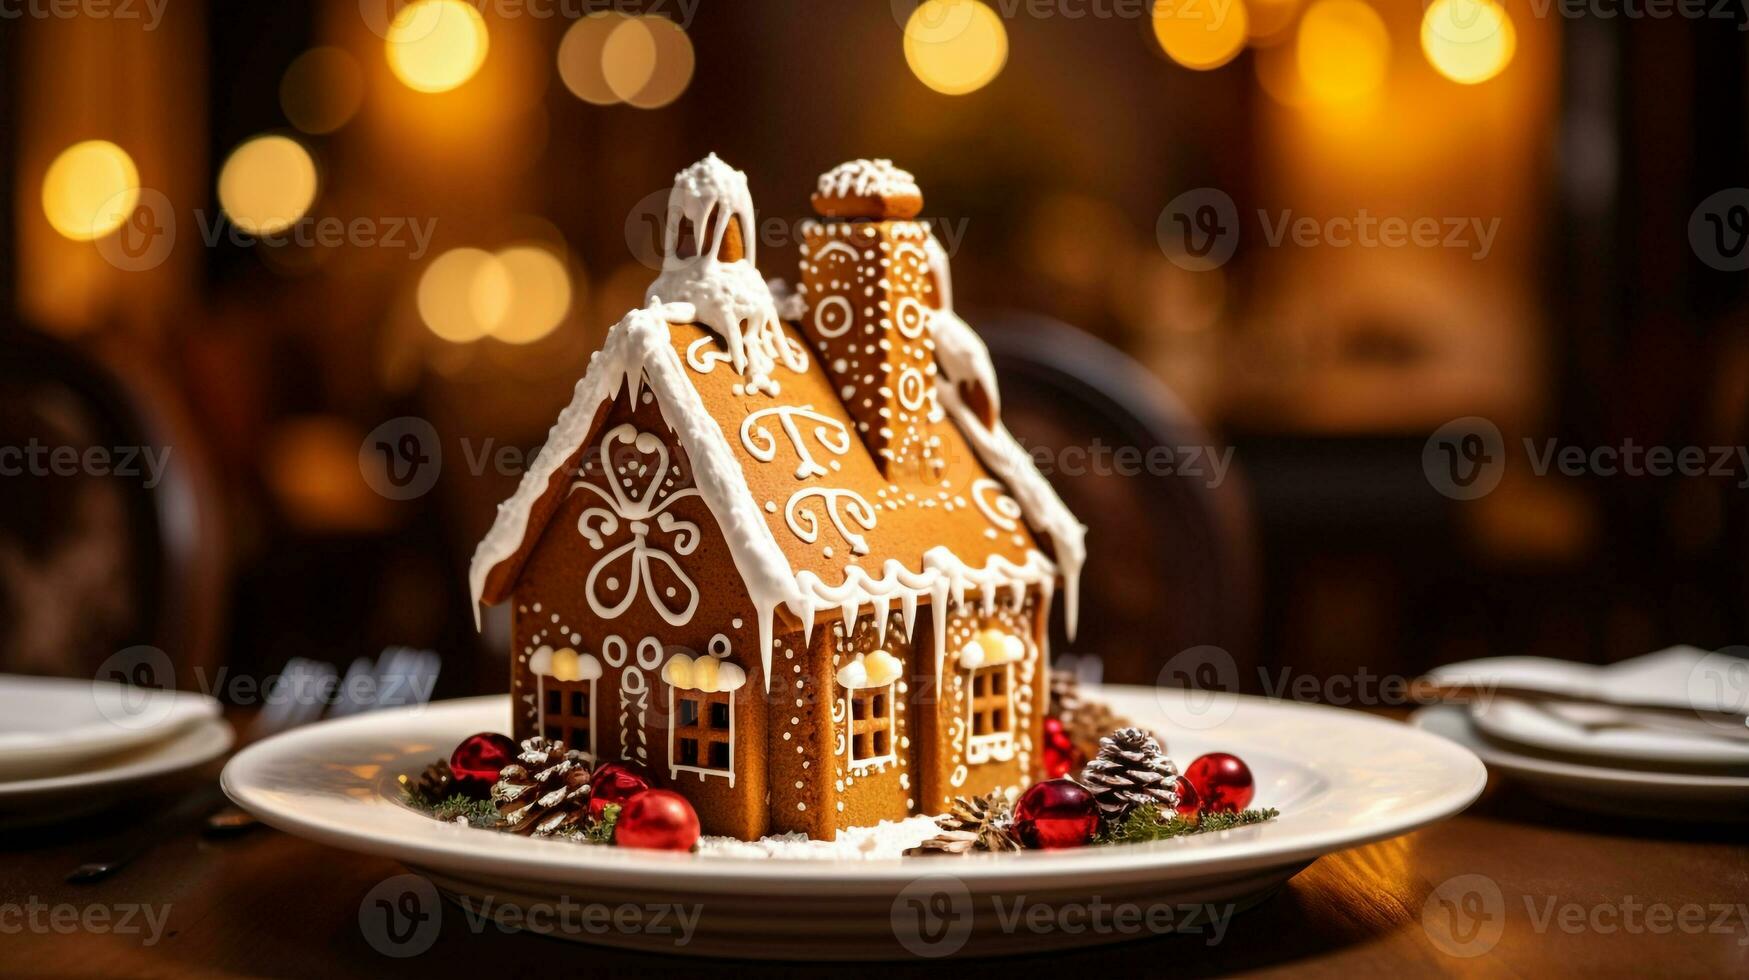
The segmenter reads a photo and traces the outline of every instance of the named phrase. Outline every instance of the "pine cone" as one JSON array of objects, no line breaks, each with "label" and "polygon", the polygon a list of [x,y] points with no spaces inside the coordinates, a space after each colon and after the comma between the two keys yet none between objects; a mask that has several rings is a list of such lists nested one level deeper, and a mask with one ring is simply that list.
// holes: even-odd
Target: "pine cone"
[{"label": "pine cone", "polygon": [[1104,737],[1121,728],[1134,727],[1131,721],[1117,714],[1104,702],[1087,698],[1080,690],[1076,676],[1069,671],[1055,670],[1049,675],[1050,715],[1058,717],[1076,750],[1090,760],[1098,755]]},{"label": "pine cone", "polygon": [[441,759],[430,764],[417,777],[399,776],[399,782],[406,791],[434,804],[445,800],[452,794],[453,784],[453,774],[446,760]]},{"label": "pine cone", "polygon": [[1018,851],[1021,847],[1009,832],[1012,808],[1005,795],[999,789],[983,796],[957,797],[951,802],[948,812],[937,817],[937,823],[945,833],[970,833],[976,838],[978,849],[994,852]]},{"label": "pine cone", "polygon": [[1101,739],[1099,755],[1088,763],[1082,774],[1082,782],[1092,790],[1102,818],[1108,821],[1122,820],[1135,807],[1151,803],[1167,811],[1176,807],[1178,800],[1176,789],[1178,773],[1173,763],[1166,757],[1154,736],[1141,728],[1124,727]]},{"label": "pine cone", "polygon": [[979,835],[970,831],[951,830],[940,833],[903,852],[906,856],[959,855],[967,854],[979,848]]},{"label": "pine cone", "polygon": [[567,749],[563,742],[537,736],[522,742],[518,762],[505,767],[492,790],[492,800],[505,820],[507,831],[524,835],[549,836],[583,823],[589,815],[591,766],[589,757],[584,753]]}]

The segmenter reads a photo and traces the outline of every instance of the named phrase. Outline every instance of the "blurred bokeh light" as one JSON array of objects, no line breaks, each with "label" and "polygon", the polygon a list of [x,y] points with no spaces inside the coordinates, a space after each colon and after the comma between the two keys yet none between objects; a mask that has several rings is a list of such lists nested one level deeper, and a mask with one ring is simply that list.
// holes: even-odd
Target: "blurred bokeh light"
[{"label": "blurred bokeh light", "polygon": [[571,308],[572,290],[570,278],[562,260],[546,248],[536,245],[519,245],[500,250],[495,257],[503,271],[507,290],[504,298],[486,313],[495,315],[490,327],[491,336],[510,344],[530,344],[547,336],[562,323]]},{"label": "blurred bokeh light", "polygon": [[928,87],[943,94],[958,95],[976,91],[994,79],[1006,62],[1008,47],[1006,31],[996,11],[976,0],[927,0],[912,11],[904,27],[904,55],[915,76]]},{"label": "blurred bokeh light", "polygon": [[1361,102],[1376,93],[1383,84],[1389,66],[1390,42],[1386,27],[1377,13],[1362,0],[1318,0],[1305,12],[1295,44],[1299,72],[1309,96],[1329,105]]},{"label": "blurred bokeh light", "polygon": [[255,235],[268,235],[278,233],[303,217],[314,203],[319,183],[315,162],[303,146],[288,136],[271,135],[252,138],[233,151],[221,169],[218,182],[219,201],[232,222],[241,229]]},{"label": "blurred bokeh light", "polygon": [[1494,0],[1434,0],[1425,13],[1421,23],[1420,38],[1422,48],[1430,64],[1446,78],[1464,84],[1476,84],[1494,77],[1509,64],[1516,50],[1516,30],[1506,10]]},{"label": "blurred bokeh light", "polygon": [[416,303],[421,319],[436,336],[455,343],[465,343],[487,336],[500,313],[509,287],[502,264],[492,253],[476,248],[456,248],[441,254],[428,265],[418,283]]},{"label": "blurred bokeh light", "polygon": [[1215,69],[1230,61],[1243,49],[1247,35],[1247,5],[1239,0],[1224,5],[1183,3],[1178,0],[1156,0],[1153,10],[1152,22],[1155,35],[1165,53],[1180,65],[1197,70]]},{"label": "blurred bokeh light", "polygon": [[122,224],[139,203],[140,183],[137,168],[128,153],[114,143],[102,140],[89,140],[69,146],[53,160],[43,178],[41,199],[45,215],[53,228],[63,236],[76,241],[94,240],[112,232]]},{"label": "blurred bokeh light", "polygon": [[461,0],[419,0],[399,10],[390,25],[385,43],[388,62],[396,77],[415,91],[434,93],[449,91],[465,83],[477,73],[487,57],[489,38],[485,19],[474,6]]},{"label": "blurred bokeh light", "polygon": [[281,81],[280,92],[281,107],[290,123],[302,132],[318,135],[333,132],[346,124],[357,112],[362,102],[364,91],[362,72],[355,58],[342,48],[323,46],[306,51],[288,67]]}]

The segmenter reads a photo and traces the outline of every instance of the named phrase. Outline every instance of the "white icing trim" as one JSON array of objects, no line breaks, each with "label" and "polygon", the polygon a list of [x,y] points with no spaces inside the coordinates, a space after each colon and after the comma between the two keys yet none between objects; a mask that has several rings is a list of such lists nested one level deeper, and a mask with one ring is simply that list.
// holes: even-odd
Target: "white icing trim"
[{"label": "white icing trim", "polygon": [[[578,652],[568,647],[556,652],[549,645],[542,645],[529,657],[528,666],[537,677],[550,677],[563,681],[593,681],[600,678],[602,670],[599,660],[591,654]],[[558,677],[553,662],[554,656],[569,651],[576,660],[574,670],[564,671],[574,676]]]},{"label": "white icing trim", "polygon": [[[1079,576],[1085,561],[1085,527],[1076,519],[1037,468],[1030,456],[1000,421],[998,388],[987,348],[972,329],[953,312],[951,278],[944,252],[931,236],[931,262],[942,304],[931,316],[931,333],[935,341],[937,359],[950,382],[937,384],[937,398],[969,442],[986,468],[1010,490],[1032,530],[1049,538],[1064,580],[1065,622],[1068,637],[1073,641],[1078,627]],[[989,428],[961,399],[956,382],[972,380],[984,388],[997,419]]]},{"label": "white icing trim", "polygon": [[985,629],[978,632],[957,654],[957,662],[962,669],[973,670],[983,667],[1015,662],[1024,659],[1026,653],[1025,642],[1019,637],[1003,630]]},{"label": "white icing trim", "polygon": [[796,575],[796,583],[804,596],[797,610],[808,633],[817,609],[841,609],[847,634],[852,633],[861,608],[870,605],[877,622],[884,622],[894,599],[900,600],[905,617],[907,637],[913,636],[912,624],[918,599],[929,599],[935,644],[935,678],[939,688],[947,652],[947,620],[950,606],[964,603],[968,594],[977,594],[986,611],[993,609],[997,598],[1005,589],[1016,606],[1023,601],[1028,587],[1040,588],[1044,604],[1049,605],[1057,567],[1040,553],[1028,550],[1024,564],[1017,565],[1000,555],[992,555],[982,567],[970,566],[943,545],[925,551],[922,570],[913,573],[897,560],[886,560],[877,579],[860,565],[848,565],[844,582],[829,586],[807,569]]},{"label": "white icing trim", "polygon": [[612,329],[555,425],[514,495],[500,506],[496,522],[477,548],[468,573],[477,622],[486,579],[493,569],[521,549],[533,505],[542,495],[557,470],[585,441],[598,409],[628,384],[635,392],[648,384],[691,465],[693,481],[717,523],[758,616],[761,661],[769,691],[774,620],[777,609],[786,604],[799,613],[812,607],[800,590],[787,557],[779,547],[718,424],[684,374],[686,369],[672,345],[669,323],[694,321],[694,310],[689,304],[656,304],[630,312]]},{"label": "white icing trim", "polygon": [[[771,290],[756,268],[756,230],[752,201],[745,174],[728,166],[713,153],[676,175],[667,208],[662,272],[646,292],[645,301],[686,302],[696,306],[696,318],[723,338],[733,368],[747,379],[747,391],[777,393],[780,388],[771,375],[778,362],[798,373],[807,369],[806,351],[786,341]],[[745,254],[734,262],[723,262],[718,255],[731,221],[738,220]],[[682,220],[692,225],[698,254],[684,258],[677,253]]]},{"label": "white icing trim", "polygon": [[738,665],[726,662],[715,656],[705,655],[694,658],[685,654],[676,654],[664,665],[661,676],[663,680],[675,688],[709,693],[737,691],[746,683],[745,671]]},{"label": "white icing trim", "polygon": [[849,690],[887,686],[898,680],[902,672],[902,665],[898,658],[884,650],[875,650],[857,658],[838,670],[835,676],[838,683]]},{"label": "white icing trim", "polygon": [[889,158],[851,160],[840,164],[820,175],[817,181],[817,190],[820,196],[828,198],[852,196],[861,197],[921,197],[921,192],[913,176],[908,172],[895,166]]}]

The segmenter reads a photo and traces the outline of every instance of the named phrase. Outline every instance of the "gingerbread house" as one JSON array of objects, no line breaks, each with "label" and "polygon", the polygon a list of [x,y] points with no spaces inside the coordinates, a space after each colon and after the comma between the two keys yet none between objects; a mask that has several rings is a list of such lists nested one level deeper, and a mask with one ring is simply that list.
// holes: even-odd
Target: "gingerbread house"
[{"label": "gingerbread house", "polygon": [[812,200],[821,219],[805,223],[799,289],[759,275],[747,178],[712,155],[678,175],[668,204],[663,267],[645,301],[612,328],[526,475],[475,552],[469,576],[475,604],[511,604],[513,734],[549,734],[608,761],[631,763],[692,800],[706,832],[750,838],[789,830],[829,839],[837,828],[942,811],[951,796],[1027,785],[1039,772],[1049,610],[1061,580],[1070,632],[1085,533],[999,419],[999,395],[983,343],[953,312],[946,256],[919,215],[922,198],[912,177],[885,161],[853,161],[823,175]]}]

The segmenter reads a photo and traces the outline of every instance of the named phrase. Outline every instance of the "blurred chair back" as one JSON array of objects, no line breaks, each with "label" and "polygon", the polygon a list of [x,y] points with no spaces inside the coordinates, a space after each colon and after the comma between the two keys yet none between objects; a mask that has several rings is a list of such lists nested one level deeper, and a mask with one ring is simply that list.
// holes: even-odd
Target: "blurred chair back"
[{"label": "blurred chair back", "polygon": [[[192,667],[212,668],[223,601],[222,549],[215,528],[219,508],[210,498],[199,446],[141,351],[123,360],[15,326],[0,326],[0,671],[94,677],[100,667],[171,662],[182,687],[193,687]],[[139,646],[160,649],[166,656],[140,656]],[[130,673],[149,684],[174,680]]]},{"label": "blurred chair back", "polygon": [[[1004,422],[1029,450],[1071,510],[1088,526],[1088,557],[1081,584],[1078,640],[1055,652],[1098,655],[1108,681],[1153,684],[1171,658],[1195,647],[1215,646],[1229,654],[1235,667],[1249,670],[1256,664],[1254,616],[1257,599],[1253,532],[1246,492],[1228,450],[1218,445],[1164,384],[1131,358],[1080,330],[1035,314],[1001,313],[969,318],[989,347],[998,375]],[[1224,658],[1197,653],[1191,659],[1225,665]]]}]

